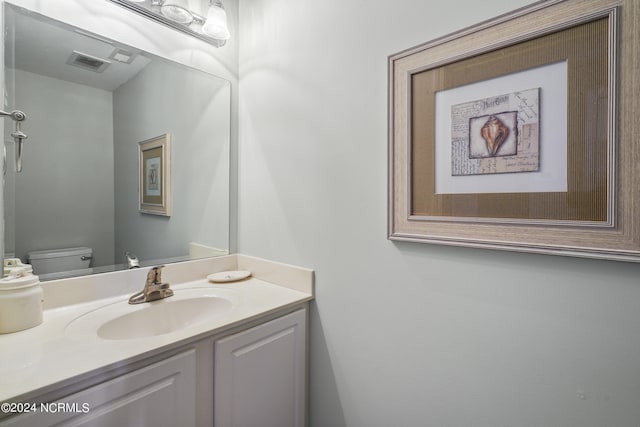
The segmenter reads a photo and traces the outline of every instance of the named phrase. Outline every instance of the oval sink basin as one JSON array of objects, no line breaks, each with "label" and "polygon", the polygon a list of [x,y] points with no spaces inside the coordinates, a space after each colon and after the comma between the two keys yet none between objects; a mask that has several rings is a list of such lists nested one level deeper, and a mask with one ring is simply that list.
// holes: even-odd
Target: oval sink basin
[{"label": "oval sink basin", "polygon": [[98,329],[96,334],[102,338],[115,340],[139,338],[166,334],[205,321],[230,309],[232,305],[229,300],[215,297],[203,297],[177,300],[173,301],[169,299],[162,300],[152,303],[140,310],[120,316],[103,324]]},{"label": "oval sink basin", "polygon": [[174,296],[153,302],[131,305],[124,300],[104,306],[83,315],[70,322],[66,328],[67,335],[78,336],[96,335],[101,338],[109,340],[124,340],[144,338],[167,334],[223,316],[231,311],[235,304],[233,294],[226,292],[224,296],[217,289],[215,293],[208,288],[196,288],[192,289],[176,290]]}]

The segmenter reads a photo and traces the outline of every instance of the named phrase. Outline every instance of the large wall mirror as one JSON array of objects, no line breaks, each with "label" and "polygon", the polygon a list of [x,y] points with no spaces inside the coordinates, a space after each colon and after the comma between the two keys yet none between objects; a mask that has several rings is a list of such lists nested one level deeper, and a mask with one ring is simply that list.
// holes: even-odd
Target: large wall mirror
[{"label": "large wall mirror", "polygon": [[[4,110],[20,109],[28,117],[21,127],[28,136],[24,143],[21,173],[15,171],[13,125],[5,119],[5,146],[7,157],[4,191],[4,256],[29,261],[29,253],[82,247],[92,249],[89,268],[40,275],[44,280],[127,268],[126,252],[134,254],[143,266],[226,254],[229,250],[229,171],[231,87],[229,81],[71,26],[4,2],[5,28],[4,50],[5,91]],[[141,142],[157,139],[169,140],[170,216],[141,212],[139,190],[146,191],[150,188],[140,176],[149,176],[149,167],[140,162]]]}]

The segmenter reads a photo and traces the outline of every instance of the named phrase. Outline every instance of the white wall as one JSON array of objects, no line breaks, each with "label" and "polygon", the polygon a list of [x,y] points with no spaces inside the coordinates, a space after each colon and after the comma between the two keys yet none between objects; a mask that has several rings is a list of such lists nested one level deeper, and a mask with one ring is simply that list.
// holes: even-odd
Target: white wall
[{"label": "white wall", "polygon": [[[13,177],[16,197],[13,222],[4,227],[15,234],[15,255],[26,261],[27,251],[83,246],[92,247],[94,256],[93,265],[113,265],[114,238],[113,130],[113,105],[111,92],[47,77],[15,69],[15,99],[11,106],[28,114],[23,129],[28,136],[23,149],[23,170]],[[10,144],[8,167],[13,170],[13,143]]]},{"label": "white wall", "polygon": [[637,427],[640,419],[640,286],[637,265],[611,262],[392,242],[386,240],[387,56],[526,4],[528,0],[436,1],[245,0],[241,1],[239,197],[239,252],[315,268],[317,299],[311,313],[310,421],[312,427],[355,427],[426,426]]}]

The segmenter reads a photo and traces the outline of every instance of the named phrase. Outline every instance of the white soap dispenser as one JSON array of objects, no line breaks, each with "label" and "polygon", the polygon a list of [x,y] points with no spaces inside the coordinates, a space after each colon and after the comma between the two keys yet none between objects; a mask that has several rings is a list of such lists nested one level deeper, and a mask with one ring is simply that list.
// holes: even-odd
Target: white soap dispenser
[{"label": "white soap dispenser", "polygon": [[34,327],[42,323],[43,319],[42,311],[43,293],[38,276],[33,274],[31,266],[23,263],[18,259],[6,259],[4,263],[4,276],[0,281],[0,334],[16,332]]}]

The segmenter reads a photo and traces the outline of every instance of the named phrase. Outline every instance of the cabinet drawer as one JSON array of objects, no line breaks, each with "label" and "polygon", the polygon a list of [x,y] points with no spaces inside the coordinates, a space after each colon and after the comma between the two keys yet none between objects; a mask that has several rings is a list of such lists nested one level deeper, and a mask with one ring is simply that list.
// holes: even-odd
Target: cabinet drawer
[{"label": "cabinet drawer", "polygon": [[51,425],[62,426],[90,426],[94,427],[133,426],[163,426],[170,427],[195,425],[195,350],[191,349],[161,361],[97,385],[54,402],[37,405],[36,410],[7,420],[0,424],[6,426],[42,427]]}]

